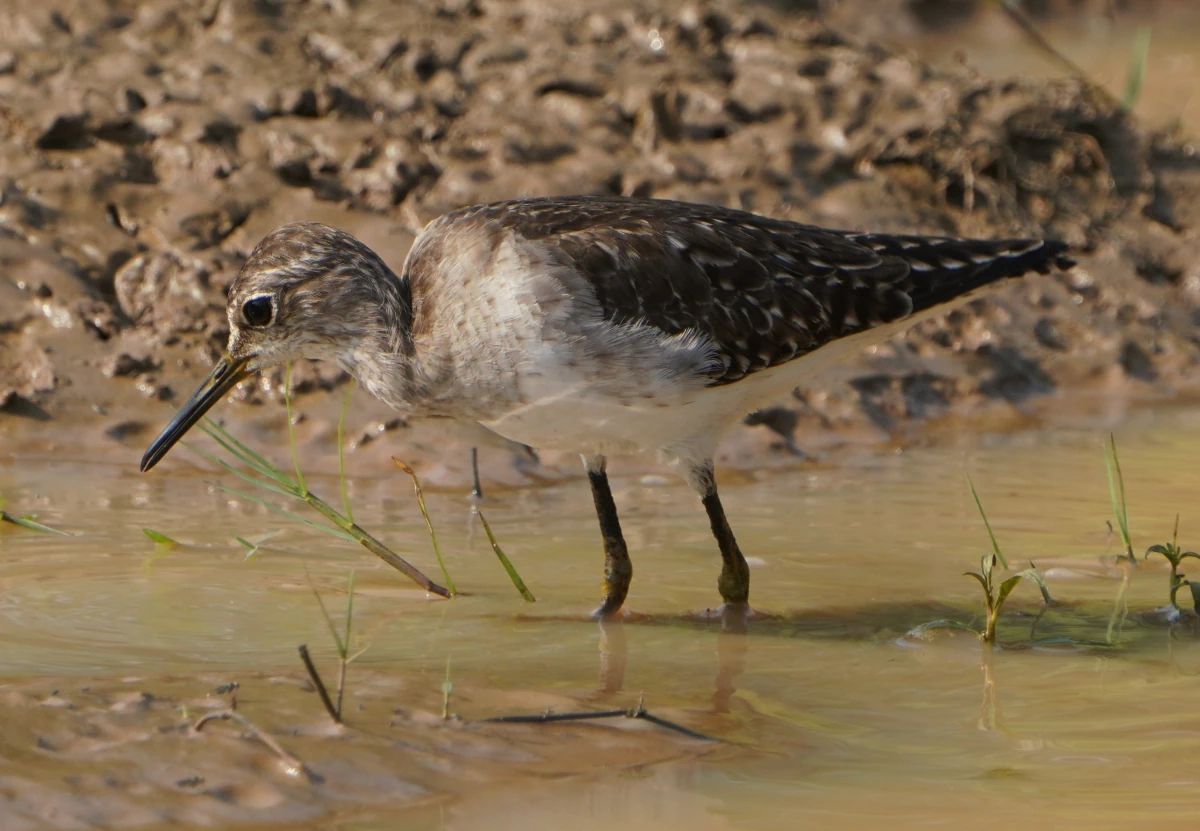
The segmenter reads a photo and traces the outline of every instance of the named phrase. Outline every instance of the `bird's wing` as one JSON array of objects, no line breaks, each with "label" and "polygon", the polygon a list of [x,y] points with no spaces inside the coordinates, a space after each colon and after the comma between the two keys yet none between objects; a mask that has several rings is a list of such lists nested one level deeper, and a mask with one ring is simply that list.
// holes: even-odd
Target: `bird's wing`
[{"label": "bird's wing", "polygon": [[605,317],[613,322],[651,324],[671,336],[692,330],[715,344],[720,365],[713,371],[709,384],[729,383],[805,354],[833,340],[897,320],[999,278],[1046,266],[1062,244],[1027,240],[975,241],[838,232],[719,207],[661,200],[593,197],[561,197],[513,201],[468,209],[475,220],[510,231],[527,240],[544,240],[555,258],[587,280]]}]

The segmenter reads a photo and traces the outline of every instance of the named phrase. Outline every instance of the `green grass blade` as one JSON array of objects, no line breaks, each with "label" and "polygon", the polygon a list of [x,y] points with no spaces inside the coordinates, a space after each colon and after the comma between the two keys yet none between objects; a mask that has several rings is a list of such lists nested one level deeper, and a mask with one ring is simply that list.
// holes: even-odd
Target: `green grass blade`
[{"label": "green grass blade", "polygon": [[296,483],[269,461],[243,444],[222,427],[206,418],[200,425],[202,431],[219,444],[228,452],[240,461],[267,477],[274,480],[284,486],[293,488],[297,487]]},{"label": "green grass blade", "polygon": [[267,540],[280,534],[281,530],[275,530],[258,536],[257,541],[253,542],[235,534],[232,538],[248,550],[244,560],[248,560],[257,554],[260,548],[264,545]]},{"label": "green grass blade", "polygon": [[280,515],[307,526],[321,531],[344,540],[352,542],[357,542],[356,538],[342,530],[313,521],[280,507],[269,501],[257,496],[222,484],[218,482],[212,482],[213,486],[217,487],[226,492],[260,505]]},{"label": "green grass blade", "polygon": [[1144,25],[1138,28],[1134,38],[1133,49],[1123,98],[1121,102],[1121,108],[1126,112],[1132,111],[1138,100],[1143,86],[1151,43],[1152,26]]},{"label": "green grass blade", "polygon": [[479,518],[494,552],[508,575],[511,581],[526,602],[536,602],[536,598],[527,587],[514,566],[499,545],[487,521],[482,512],[475,508],[474,512]]},{"label": "green grass blade", "polygon": [[217,464],[228,471],[257,487],[287,496],[297,498],[302,498],[298,492],[289,488],[280,486],[256,477],[235,467],[216,456],[186,442],[179,443],[189,450]]},{"label": "green grass blade", "polygon": [[307,493],[306,483],[303,476],[299,462],[293,420],[291,401],[291,362],[286,363],[285,376],[284,399],[288,431],[289,443],[296,476],[296,481],[302,493]]},{"label": "green grass blade", "polygon": [[1134,557],[1129,529],[1125,487],[1116,448],[1115,437],[1110,433],[1109,441],[1105,446],[1104,456],[1111,501],[1113,510],[1127,555],[1130,559]]},{"label": "green grass blade", "polygon": [[64,536],[73,536],[72,534],[40,523],[32,519],[30,515],[18,516],[2,510],[0,510],[0,521],[7,522],[30,530]]},{"label": "green grass blade", "polygon": [[970,490],[973,497],[979,513],[983,521],[993,547],[993,551],[996,557],[1003,568],[1008,569],[1008,563],[1001,550],[975,487],[969,475],[967,478]]},{"label": "green grass blade", "polygon": [[164,545],[173,545],[177,544],[175,540],[162,533],[149,528],[142,528],[143,534],[157,544]]},{"label": "green grass blade", "polygon": [[337,435],[339,480],[345,515],[350,521],[354,521],[348,493],[347,481],[345,471],[343,435],[344,424],[355,382],[352,377],[348,384],[337,425]]}]

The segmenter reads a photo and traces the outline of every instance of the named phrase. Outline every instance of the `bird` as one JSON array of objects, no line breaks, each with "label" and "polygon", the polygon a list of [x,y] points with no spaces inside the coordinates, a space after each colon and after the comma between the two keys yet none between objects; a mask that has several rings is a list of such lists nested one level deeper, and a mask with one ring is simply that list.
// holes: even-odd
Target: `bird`
[{"label": "bird", "polygon": [[398,275],[366,244],[343,231],[308,220],[286,224],[265,235],[246,260],[228,291],[229,345],[210,373],[146,451],[140,469],[147,472],[232,387],[255,371],[300,358],[333,362],[382,402],[408,416],[439,416],[478,422],[501,436],[539,450],[567,450],[581,455],[593,498],[604,551],[604,592],[595,617],[619,616],[631,585],[632,565],[607,474],[609,456],[649,452],[682,477],[702,503],[723,562],[717,584],[724,612],[748,613],[750,573],[718,495],[713,459],[723,428],[786,394],[827,367],[1007,278],[1073,267],[1066,243],[1048,239],[970,239],[829,229],[727,207],[654,198],[584,195],[524,198],[463,207],[431,220],[416,237]]}]

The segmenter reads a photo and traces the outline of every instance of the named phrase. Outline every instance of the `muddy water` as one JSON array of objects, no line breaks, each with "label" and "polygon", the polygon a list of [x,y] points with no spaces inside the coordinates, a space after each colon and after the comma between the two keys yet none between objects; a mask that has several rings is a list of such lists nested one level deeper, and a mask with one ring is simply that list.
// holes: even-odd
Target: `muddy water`
[{"label": "muddy water", "polygon": [[[3,779],[10,795],[0,827],[119,826],[166,821],[330,828],[505,828],[509,827],[770,828],[841,821],[911,827],[962,822],[993,828],[1030,813],[1066,828],[1192,816],[1200,776],[1183,764],[1200,739],[1192,698],[1200,657],[1189,629],[1171,631],[1142,616],[1165,600],[1167,574],[1156,565],[1138,567],[1124,597],[1130,613],[1113,618],[1122,584],[1109,560],[1120,548],[1104,524],[1110,513],[1098,428],[964,436],[898,453],[870,453],[727,482],[726,505],[754,565],[755,605],[777,615],[740,636],[685,622],[678,613],[712,603],[718,563],[700,512],[685,488],[659,477],[616,480],[637,571],[629,608],[647,617],[602,629],[582,616],[596,600],[600,558],[586,483],[489,493],[483,508],[539,601],[528,606],[516,595],[470,520],[462,493],[429,494],[449,567],[466,598],[430,601],[353,545],[297,527],[207,483],[237,481],[188,463],[186,450],[148,477],[127,466],[17,457],[0,468],[0,490],[10,503],[78,536],[54,537],[7,527],[0,534],[0,655]],[[1163,540],[1180,511],[1183,543],[1194,546],[1200,410],[1180,409],[1138,414],[1118,430],[1137,548]],[[1006,648],[983,664],[980,645],[968,634],[905,639],[908,629],[941,617],[979,625],[980,597],[962,574],[989,545],[964,483],[975,480],[1000,540],[1014,563],[1036,560],[1062,604],[1034,623],[1038,593],[1019,587],[999,629]],[[332,678],[333,649],[305,577],[305,568],[340,616],[347,572],[357,570],[354,646],[368,650],[350,667],[347,730],[334,731],[304,683],[295,645],[307,641]],[[437,571],[406,479],[353,480],[357,518],[424,569]],[[623,719],[583,726],[501,726],[439,720],[448,658],[453,688],[450,709],[468,720],[501,714],[629,707],[644,693],[647,709],[732,743],[710,745]],[[194,736],[182,728],[228,701],[210,690],[238,680],[238,708],[309,767],[309,782],[233,726],[213,723]],[[251,536],[278,531],[249,561],[231,535]],[[182,544],[158,556],[143,527],[169,534]],[[314,474],[312,488],[335,498],[336,479]]]}]

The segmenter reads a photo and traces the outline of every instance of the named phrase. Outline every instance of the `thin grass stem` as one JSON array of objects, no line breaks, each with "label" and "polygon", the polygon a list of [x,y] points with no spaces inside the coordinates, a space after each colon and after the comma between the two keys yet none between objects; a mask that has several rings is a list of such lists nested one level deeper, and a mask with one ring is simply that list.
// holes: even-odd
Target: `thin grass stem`
[{"label": "thin grass stem", "polygon": [[451,595],[458,594],[444,561],[433,524],[427,509],[419,479],[414,469],[402,460],[392,457],[392,461],[412,478],[419,508],[425,520],[437,561]]},{"label": "thin grass stem", "polygon": [[969,475],[968,478],[968,484],[979,513],[984,523],[993,547],[993,551],[1002,567],[1008,570],[1008,563],[1001,550],[975,487]]},{"label": "thin grass stem", "polygon": [[284,399],[287,422],[289,442],[296,475],[296,481],[302,494],[307,494],[307,487],[300,467],[293,420],[291,401],[291,373],[292,365],[290,361],[286,364],[285,373]]},{"label": "thin grass stem", "polygon": [[354,522],[348,491],[345,469],[343,435],[344,423],[355,384],[355,380],[351,378],[347,386],[347,390],[344,398],[337,426],[338,465],[340,485],[345,515],[350,521]]}]

